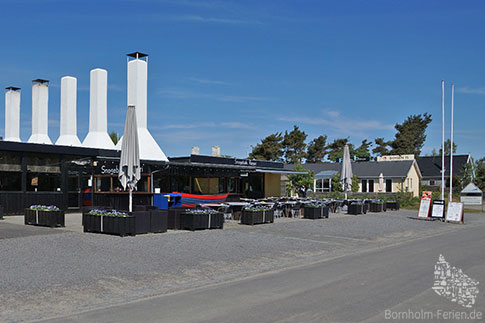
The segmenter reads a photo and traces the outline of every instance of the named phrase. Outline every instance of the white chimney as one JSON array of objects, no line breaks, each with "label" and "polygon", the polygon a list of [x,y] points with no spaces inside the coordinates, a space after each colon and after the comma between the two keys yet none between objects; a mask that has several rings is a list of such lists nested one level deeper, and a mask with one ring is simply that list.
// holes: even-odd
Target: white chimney
[{"label": "white chimney", "polygon": [[5,95],[5,141],[15,141],[20,142],[20,135],[19,137],[20,129],[20,88],[14,87],[7,87]]},{"label": "white chimney", "polygon": [[110,149],[114,149],[115,145],[109,136],[107,130],[107,71],[103,69],[97,68],[90,71],[90,100],[89,131],[83,142],[83,146],[93,148]]},{"label": "white chimney", "polygon": [[192,146],[192,150],[191,154],[194,155],[199,155],[200,153],[200,148],[198,146],[194,146],[193,148]]},{"label": "white chimney", "polygon": [[37,79],[32,81],[32,134],[28,141],[29,143],[48,144],[53,144],[48,135],[48,86],[49,80]]},{"label": "white chimney", "polygon": [[61,77],[61,93],[60,126],[60,136],[56,142],[56,145],[75,146],[82,146],[77,135],[77,118],[76,114],[77,96],[77,78],[70,76]]},{"label": "white chimney", "polygon": [[[136,52],[134,53],[128,54],[127,73],[127,106],[131,105],[135,106],[137,122],[140,154],[140,159],[149,160],[168,161],[168,159],[150,133],[147,128],[147,65],[148,55],[142,53]],[[117,149],[121,149],[122,137],[116,146]]]},{"label": "white chimney", "polygon": [[214,146],[212,146],[212,156],[216,157],[220,157],[221,155],[220,150],[220,146],[216,145]]}]

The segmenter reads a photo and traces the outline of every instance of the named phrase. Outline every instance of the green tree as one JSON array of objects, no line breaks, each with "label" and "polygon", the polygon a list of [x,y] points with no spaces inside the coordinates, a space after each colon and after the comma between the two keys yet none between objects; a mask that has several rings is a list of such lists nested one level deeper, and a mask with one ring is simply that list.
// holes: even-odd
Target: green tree
[{"label": "green tree", "polygon": [[322,135],[317,138],[313,139],[308,145],[307,152],[307,158],[306,162],[313,163],[317,163],[322,162],[324,158],[326,155],[326,144],[327,136]]},{"label": "green tree", "polygon": [[485,191],[485,157],[482,158],[476,161],[475,166],[475,178],[474,183],[483,191]]},{"label": "green tree", "polygon": [[[335,174],[334,174],[332,178],[332,192],[343,192],[343,189],[340,177],[341,176],[340,172]],[[359,186],[360,180],[354,173],[352,177],[351,192],[358,192],[359,190]]]},{"label": "green tree", "polygon": [[350,155],[353,156],[354,154],[354,149],[353,145],[349,143],[349,139],[347,138],[342,138],[340,139],[335,139],[332,143],[328,145],[328,159],[332,161],[336,162],[338,159],[343,157],[343,150],[346,144],[350,145],[349,146]]},{"label": "green tree", "polygon": [[372,153],[378,156],[381,156],[388,155],[390,151],[389,149],[391,142],[389,141],[385,141],[383,137],[379,137],[381,138],[376,138],[374,141],[376,146],[375,147],[372,151]]},{"label": "green tree", "polygon": [[343,192],[342,183],[341,185],[340,176],[340,172],[333,175],[331,181],[331,186],[332,192]]},{"label": "green tree", "polygon": [[252,147],[252,152],[248,155],[252,159],[263,160],[280,161],[283,154],[283,138],[281,133],[272,134],[261,140],[261,142],[254,147]]},{"label": "green tree", "polygon": [[294,171],[301,172],[305,172],[305,174],[289,174],[288,177],[289,181],[289,185],[287,186],[287,190],[296,190],[297,188],[304,187],[308,189],[309,188],[313,188],[314,180],[314,175],[312,171],[307,170],[303,169],[302,165],[298,163],[294,168]]},{"label": "green tree", "polygon": [[367,139],[364,139],[359,147],[354,150],[354,155],[358,157],[370,157],[370,148],[372,144],[372,142],[368,142]]},{"label": "green tree", "polygon": [[[446,140],[444,144],[445,152],[445,156],[450,156],[451,154],[451,140],[449,139],[447,140]],[[453,142],[453,154],[456,154],[457,146],[455,142]],[[439,156],[442,156],[442,148],[440,148],[439,151]]]},{"label": "green tree", "polygon": [[294,125],[294,129],[290,132],[286,131],[283,138],[283,143],[285,162],[287,163],[291,163],[295,164],[299,163],[301,164],[303,159],[306,158],[306,146],[305,142],[307,135],[305,132],[300,130],[298,126]]},{"label": "green tree", "polygon": [[109,134],[109,135],[111,139],[115,145],[117,144],[120,138],[119,134],[114,131],[111,131]]},{"label": "green tree", "polygon": [[397,155],[410,154],[414,154],[417,158],[420,154],[426,138],[425,132],[429,123],[432,121],[431,115],[425,112],[424,115],[411,115],[401,124],[396,124],[395,128],[397,131],[395,138],[390,145],[392,149],[391,154]]},{"label": "green tree", "polygon": [[[462,175],[458,178],[458,183],[456,183],[460,186],[457,188],[463,189],[463,188],[474,180],[474,175],[476,172],[476,165],[472,163],[466,163],[463,167],[462,171]],[[453,180],[455,181],[455,176],[453,176]]]},{"label": "green tree", "polygon": [[352,178],[351,191],[354,192],[358,192],[359,190],[359,185],[360,181],[358,177],[356,176],[358,175],[353,174]]}]

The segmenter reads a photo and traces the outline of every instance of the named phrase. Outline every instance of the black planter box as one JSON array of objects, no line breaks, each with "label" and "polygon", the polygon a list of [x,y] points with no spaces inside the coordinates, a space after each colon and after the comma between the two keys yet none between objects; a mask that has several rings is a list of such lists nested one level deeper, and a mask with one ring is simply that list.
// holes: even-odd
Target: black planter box
[{"label": "black planter box", "polygon": [[167,217],[167,228],[173,230],[180,230],[184,228],[182,228],[181,217],[182,213],[185,213],[186,208],[188,207],[174,207],[168,209]]},{"label": "black planter box", "polygon": [[274,212],[273,210],[263,211],[251,211],[243,210],[241,214],[241,224],[251,225],[269,223],[273,223],[274,221]]},{"label": "black planter box", "polygon": [[64,211],[39,211],[28,208],[24,210],[24,223],[27,225],[32,225],[52,227],[65,227],[65,216]]},{"label": "black planter box", "polygon": [[196,230],[211,229],[222,229],[224,222],[224,215],[221,213],[217,213],[209,215],[210,214],[189,214],[184,212],[180,214],[181,225],[183,229],[194,231]]},{"label": "black planter box", "polygon": [[329,214],[329,207],[321,207],[317,208],[305,207],[304,210],[304,218],[307,219],[313,219],[328,218]]},{"label": "black planter box", "polygon": [[360,203],[353,203],[348,206],[348,214],[358,215],[359,214],[363,214],[364,208],[364,204]]},{"label": "black planter box", "polygon": [[84,232],[100,233],[118,235],[123,237],[129,235],[134,236],[136,235],[135,218],[134,216],[121,217],[107,216],[100,216],[88,214],[84,214]]},{"label": "black planter box", "polygon": [[385,202],[386,211],[388,209],[395,210],[399,210],[400,207],[399,202],[395,201],[389,201]]},{"label": "black planter box", "polygon": [[3,219],[4,213],[4,208],[1,204],[0,206],[0,219]]},{"label": "black planter box", "polygon": [[150,209],[150,229],[149,231],[153,233],[162,233],[167,231],[167,216],[168,214],[167,210],[156,210],[152,209],[151,211]]},{"label": "black planter box", "polygon": [[135,220],[135,228],[136,234],[145,234],[149,232],[150,232],[151,222],[151,220],[150,211],[135,211],[131,213],[134,216]]},{"label": "black planter box", "polygon": [[371,202],[370,205],[370,212],[383,212],[384,210],[384,203],[382,202]]}]

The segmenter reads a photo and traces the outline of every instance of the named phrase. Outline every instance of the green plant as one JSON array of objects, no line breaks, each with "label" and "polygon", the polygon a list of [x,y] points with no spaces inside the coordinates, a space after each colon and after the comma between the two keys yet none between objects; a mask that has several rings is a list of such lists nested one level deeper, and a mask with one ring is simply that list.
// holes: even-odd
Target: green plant
[{"label": "green plant", "polygon": [[52,205],[48,206],[44,205],[34,205],[30,206],[30,209],[40,211],[60,211],[60,209],[56,206]]},{"label": "green plant", "polygon": [[114,210],[106,210],[94,209],[87,213],[91,215],[102,216],[123,217],[128,217],[128,214],[124,212],[119,211],[112,209]]}]

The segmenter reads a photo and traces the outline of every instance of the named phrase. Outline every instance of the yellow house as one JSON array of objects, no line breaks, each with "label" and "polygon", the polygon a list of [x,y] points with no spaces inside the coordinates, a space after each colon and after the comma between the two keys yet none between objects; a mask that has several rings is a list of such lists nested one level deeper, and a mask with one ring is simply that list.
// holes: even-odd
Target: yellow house
[{"label": "yellow house", "polygon": [[[422,177],[417,161],[413,159],[410,160],[372,161],[352,162],[352,171],[359,179],[359,192],[369,193],[376,192],[412,192],[414,196],[419,196],[420,183]],[[332,183],[332,179],[336,173],[340,172],[342,167],[342,163],[323,162],[325,163],[316,163],[312,164],[308,163],[302,165],[304,169],[312,171],[314,175],[314,185],[311,189],[315,192],[331,192],[334,185],[340,185],[340,183]],[[285,168],[292,169],[293,165],[285,165]],[[382,185],[380,185],[380,176],[382,173]]]}]

